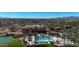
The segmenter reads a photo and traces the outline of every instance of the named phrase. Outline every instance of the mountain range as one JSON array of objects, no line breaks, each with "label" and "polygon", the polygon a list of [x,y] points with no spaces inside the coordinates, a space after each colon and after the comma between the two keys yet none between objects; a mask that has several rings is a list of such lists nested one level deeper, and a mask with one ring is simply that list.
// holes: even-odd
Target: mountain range
[{"label": "mountain range", "polygon": [[69,16],[67,17],[63,17],[53,18],[14,18],[4,17],[0,17],[0,19],[27,19],[25,20],[29,19],[33,20],[31,19],[35,20],[34,19],[36,20],[37,19],[37,20],[44,19],[48,20],[46,19],[51,20],[79,20],[79,16]]}]

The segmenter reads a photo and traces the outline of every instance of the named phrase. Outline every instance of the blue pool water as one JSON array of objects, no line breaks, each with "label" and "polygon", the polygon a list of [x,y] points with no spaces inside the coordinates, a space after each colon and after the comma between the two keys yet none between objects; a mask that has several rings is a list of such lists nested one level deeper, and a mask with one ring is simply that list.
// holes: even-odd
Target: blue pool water
[{"label": "blue pool water", "polygon": [[36,38],[36,42],[39,42],[48,41],[52,40],[51,36],[41,36]]},{"label": "blue pool water", "polygon": [[0,37],[0,43],[4,43],[9,42],[15,39],[11,36],[7,36],[9,37]]}]

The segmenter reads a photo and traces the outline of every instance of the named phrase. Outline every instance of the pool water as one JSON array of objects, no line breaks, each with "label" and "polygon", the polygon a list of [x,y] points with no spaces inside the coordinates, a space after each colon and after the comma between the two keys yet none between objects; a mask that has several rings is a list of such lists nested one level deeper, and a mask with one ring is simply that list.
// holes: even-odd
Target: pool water
[{"label": "pool water", "polygon": [[7,36],[9,37],[0,37],[0,43],[4,43],[9,42],[15,39],[11,36]]},{"label": "pool water", "polygon": [[38,37],[35,39],[37,43],[38,42],[49,41],[53,40],[52,39],[51,36],[41,36],[39,37]]}]

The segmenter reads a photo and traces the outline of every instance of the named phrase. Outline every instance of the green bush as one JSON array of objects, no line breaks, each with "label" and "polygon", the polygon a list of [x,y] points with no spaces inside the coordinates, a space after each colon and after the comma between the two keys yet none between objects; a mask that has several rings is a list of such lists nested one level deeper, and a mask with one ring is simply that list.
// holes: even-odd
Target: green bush
[{"label": "green bush", "polygon": [[31,47],[58,47],[56,45],[50,44],[40,44],[40,45],[28,46]]}]

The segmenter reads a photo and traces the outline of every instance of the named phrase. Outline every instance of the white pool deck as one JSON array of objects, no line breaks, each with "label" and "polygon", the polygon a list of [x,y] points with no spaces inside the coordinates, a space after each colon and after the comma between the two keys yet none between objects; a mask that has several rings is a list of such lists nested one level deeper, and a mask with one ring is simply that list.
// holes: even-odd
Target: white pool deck
[{"label": "white pool deck", "polygon": [[[73,42],[72,42],[67,39],[57,38],[59,37],[54,36],[52,37],[51,35],[51,40],[47,40],[43,41],[39,42],[41,41],[36,42],[39,44],[51,44],[51,42],[56,44],[54,45],[60,46],[64,46],[64,44],[69,45],[67,44],[72,44],[73,46]],[[32,41],[29,42],[28,39],[28,35],[25,39],[25,42],[26,40],[28,44],[31,45],[35,44],[35,36],[31,36],[32,40]],[[57,43],[58,40],[59,43]]]}]

